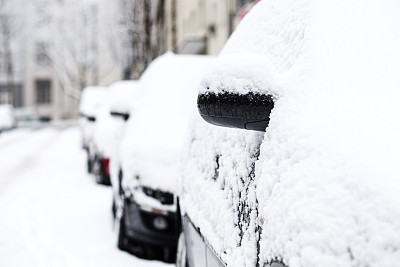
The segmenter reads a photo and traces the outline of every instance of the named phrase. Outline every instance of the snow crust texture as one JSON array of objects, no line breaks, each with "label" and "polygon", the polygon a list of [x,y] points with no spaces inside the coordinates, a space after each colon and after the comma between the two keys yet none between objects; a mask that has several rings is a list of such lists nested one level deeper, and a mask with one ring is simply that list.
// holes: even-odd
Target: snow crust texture
[{"label": "snow crust texture", "polygon": [[196,116],[188,146],[181,191],[185,210],[221,258],[230,266],[254,266],[258,260],[261,266],[274,260],[278,260],[291,267],[336,266],[397,266],[400,261],[400,166],[398,162],[400,155],[400,91],[400,49],[400,37],[397,33],[400,23],[400,3],[394,0],[378,1],[346,1],[288,0],[272,1],[260,2],[245,18],[230,39],[219,57],[215,70],[204,78],[199,93],[228,91],[240,93],[255,92],[272,93],[275,97],[275,106],[265,135],[244,130],[226,129],[208,125]]}]

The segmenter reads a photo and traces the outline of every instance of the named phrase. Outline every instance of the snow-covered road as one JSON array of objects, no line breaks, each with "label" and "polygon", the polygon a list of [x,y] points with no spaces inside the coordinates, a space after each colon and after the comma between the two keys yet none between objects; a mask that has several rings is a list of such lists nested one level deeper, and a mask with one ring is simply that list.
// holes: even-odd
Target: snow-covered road
[{"label": "snow-covered road", "polygon": [[80,148],[80,135],[77,127],[63,129],[47,128],[36,130],[20,129],[0,134],[0,266],[9,267],[33,267],[37,266],[44,267],[70,266],[77,267],[93,266],[97,267],[108,266],[172,266],[160,262],[142,260],[116,249],[112,225],[110,208],[111,200],[111,188],[94,184],[92,177],[85,173],[85,154]]}]

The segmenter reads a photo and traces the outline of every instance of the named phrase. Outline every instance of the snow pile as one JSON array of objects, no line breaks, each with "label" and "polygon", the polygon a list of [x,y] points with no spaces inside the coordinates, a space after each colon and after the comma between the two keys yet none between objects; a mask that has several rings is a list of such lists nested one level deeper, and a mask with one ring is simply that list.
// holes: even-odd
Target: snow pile
[{"label": "snow pile", "polygon": [[130,80],[132,81],[120,81],[113,84],[108,88],[107,93],[103,97],[102,105],[99,109],[94,129],[94,142],[99,153],[108,158],[116,154],[119,143],[121,141],[123,132],[124,132],[125,122],[121,117],[115,117],[111,116],[110,112],[128,113],[133,112],[140,100],[140,87],[138,81]]},{"label": "snow pile", "polygon": [[176,181],[180,173],[180,163],[181,151],[187,132],[190,117],[196,109],[197,87],[206,68],[211,62],[212,58],[204,56],[188,56],[166,53],[153,62],[142,76],[140,80],[144,95],[140,105],[137,110],[131,117],[127,126],[125,136],[121,146],[122,148],[121,156],[124,175],[124,186],[128,186],[130,191],[140,184],[141,185],[170,192],[176,192]]},{"label": "snow pile", "polygon": [[244,53],[242,54],[238,54],[228,55],[218,58],[213,66],[206,74],[199,89],[199,93],[203,94],[208,93],[219,93],[224,92],[245,94],[251,92],[261,94],[269,94],[276,97],[281,94],[279,86],[280,77],[272,72],[273,69],[269,63],[269,58],[258,54]]},{"label": "snow pile", "polygon": [[[252,90],[263,90],[277,95],[268,130],[264,136],[250,131],[227,129],[207,125],[197,116],[185,166],[182,192],[186,211],[228,266],[255,266],[258,254],[260,266],[275,259],[281,260],[290,267],[335,266],[396,266],[400,260],[400,180],[400,139],[400,91],[400,49],[400,36],[396,34],[400,23],[400,3],[394,0],[378,1],[348,1],[287,0],[283,1],[261,1],[245,19],[232,36],[220,56],[220,61],[230,62],[231,58],[244,58],[248,52],[261,54],[260,60],[265,60],[265,81],[253,81],[262,75],[261,63],[252,56],[242,66],[247,66],[254,62],[256,75],[252,76],[246,67],[241,74],[239,67],[221,62],[225,67],[205,79],[199,92],[229,90],[244,93]],[[230,79],[232,75],[246,78],[245,84],[239,79],[237,84]],[[244,224],[239,223],[240,214],[245,214]],[[257,84],[257,86],[238,89],[247,84]],[[258,233],[260,233],[260,248],[257,252]],[[259,85],[269,87],[260,89]]]},{"label": "snow pile", "polygon": [[288,87],[293,91],[277,103],[261,151],[258,177],[265,180],[258,186],[261,212],[265,222],[261,245],[261,256],[265,258],[282,257],[289,266],[338,266],[395,266],[400,260],[400,228],[397,223],[400,218],[400,192],[399,188],[400,166],[397,161],[400,156],[400,126],[394,122],[400,120],[399,95],[400,80],[397,71],[400,67],[400,39],[395,33],[400,23],[400,19],[397,14],[400,9],[400,4],[395,1],[376,2],[370,1],[337,2],[323,5],[317,1],[311,5],[308,33],[305,43],[304,56],[288,77]]}]

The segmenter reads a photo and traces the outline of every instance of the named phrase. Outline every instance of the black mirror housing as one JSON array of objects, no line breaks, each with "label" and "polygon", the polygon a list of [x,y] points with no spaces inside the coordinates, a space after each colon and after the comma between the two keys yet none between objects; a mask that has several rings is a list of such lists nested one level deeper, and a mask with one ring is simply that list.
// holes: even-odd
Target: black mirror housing
[{"label": "black mirror housing", "polygon": [[226,92],[216,93],[207,92],[199,95],[197,103],[199,112],[203,119],[209,123],[220,126],[259,131],[265,131],[269,123],[270,118],[269,117],[274,105],[274,101],[273,96],[254,93],[240,94]]},{"label": "black mirror housing", "polygon": [[122,112],[112,111],[111,110],[110,115],[114,117],[119,117],[123,119],[125,121],[127,121],[129,119],[130,115],[128,112]]},{"label": "black mirror housing", "polygon": [[94,116],[86,116],[87,120],[91,122],[95,122],[96,121],[96,117]]}]

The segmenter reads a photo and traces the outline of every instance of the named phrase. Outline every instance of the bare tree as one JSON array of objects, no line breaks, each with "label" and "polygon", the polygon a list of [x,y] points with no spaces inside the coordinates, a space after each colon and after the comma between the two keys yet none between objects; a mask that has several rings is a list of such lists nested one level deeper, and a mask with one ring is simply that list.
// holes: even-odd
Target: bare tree
[{"label": "bare tree", "polygon": [[61,87],[66,94],[79,100],[80,92],[88,83],[90,79],[92,84],[98,83],[98,72],[97,59],[98,55],[97,44],[97,10],[95,5],[87,4],[83,1],[65,1],[56,3],[53,7],[53,21],[49,26],[49,30],[52,34],[48,41],[47,52],[51,65],[54,69]]},{"label": "bare tree", "polygon": [[19,46],[21,34],[21,22],[19,19],[20,12],[19,8],[20,0],[11,1],[13,0],[0,0],[0,76],[5,75],[5,79],[7,98],[2,100],[15,105],[15,99],[14,95],[15,89],[15,76],[18,66],[18,53],[20,53],[20,46]]},{"label": "bare tree", "polygon": [[110,23],[110,31],[114,37],[109,43],[114,56],[126,73],[125,77],[138,78],[155,57],[165,52],[165,10],[165,0],[118,0],[118,4],[112,12],[110,8],[109,16],[114,19],[114,24]]}]

